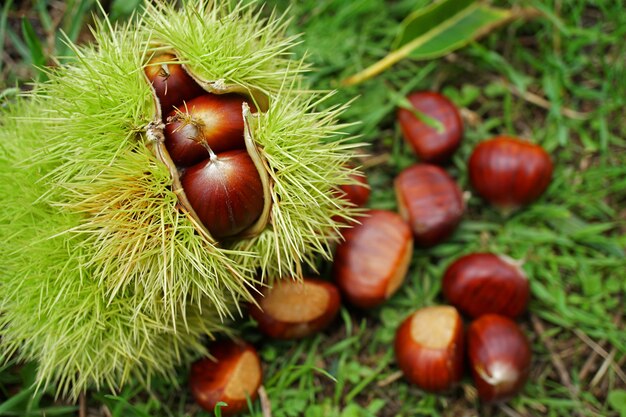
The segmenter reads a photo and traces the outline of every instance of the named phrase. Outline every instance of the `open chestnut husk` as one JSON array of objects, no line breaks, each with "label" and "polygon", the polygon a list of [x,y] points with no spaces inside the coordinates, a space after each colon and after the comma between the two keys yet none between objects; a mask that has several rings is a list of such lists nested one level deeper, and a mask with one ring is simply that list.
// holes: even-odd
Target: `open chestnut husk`
[{"label": "open chestnut husk", "polygon": [[250,306],[249,314],[257,321],[259,330],[266,335],[278,339],[297,339],[309,336],[322,330],[332,322],[340,308],[340,297],[338,289],[330,282],[305,277],[302,282],[288,279],[277,282],[272,288],[264,288],[256,299],[256,304]]},{"label": "open chestnut husk", "polygon": [[242,341],[223,340],[212,344],[209,348],[210,357],[202,359],[192,364],[189,377],[189,387],[196,402],[205,410],[212,412],[220,401],[228,404],[220,409],[223,416],[231,416],[248,409],[248,399],[254,401],[262,381],[262,372],[260,360],[255,348],[251,345]]},{"label": "open chestnut husk", "polygon": [[[266,163],[255,142],[250,124],[258,108],[252,103],[261,97],[243,95],[236,87],[226,88],[222,86],[218,89],[212,88],[196,98],[178,103],[168,116],[166,125],[154,125],[149,132],[155,144],[154,150],[158,158],[168,167],[173,180],[172,187],[179,199],[182,210],[190,217],[200,233],[211,242],[224,239],[252,237],[260,233],[268,223],[271,205],[270,190],[271,185]],[[155,89],[159,113],[165,110],[160,93]],[[185,68],[179,64],[177,71],[186,72]],[[198,85],[191,76],[187,74],[190,81]],[[151,67],[146,68],[147,75]]]},{"label": "open chestnut husk", "polygon": [[528,302],[530,290],[529,282],[519,263],[505,256],[488,253],[474,253],[462,257],[453,262],[447,269],[443,277],[442,288],[444,296],[450,303],[469,316],[475,318],[485,314],[493,313],[515,318],[522,314],[526,309]]},{"label": "open chestnut husk", "polygon": [[462,378],[464,358],[464,335],[462,318],[453,306],[432,306],[418,310],[405,319],[396,332],[395,345],[395,350],[397,362],[407,380],[425,390],[433,392],[448,390]]},{"label": "open chestnut husk", "polygon": [[342,293],[351,304],[363,308],[370,308],[380,305],[394,294],[404,281],[409,265],[413,249],[413,241],[410,228],[398,214],[389,211],[379,210],[371,210],[362,218],[361,223],[344,232],[344,241],[337,248],[333,265],[333,272],[334,278]]},{"label": "open chestnut husk", "polygon": [[439,122],[440,128],[432,126],[415,115],[410,109],[400,108],[396,114],[404,137],[415,153],[423,162],[434,163],[442,163],[448,161],[459,146],[463,135],[463,124],[458,108],[448,99],[439,93],[428,91],[412,92],[407,98],[410,103],[416,111]]},{"label": "open chestnut husk", "polygon": [[[355,157],[355,144],[341,119],[347,106],[334,105],[328,93],[304,88],[306,62],[293,50],[299,39],[290,31],[286,13],[263,13],[259,3],[237,6],[230,2],[194,0],[144,2],[136,17],[121,25],[108,24],[105,16],[94,23],[92,43],[69,46],[77,57],[47,72],[46,82],[37,82],[27,94],[19,94],[3,104],[0,131],[3,197],[0,211],[7,221],[0,248],[6,259],[0,279],[1,295],[2,348],[20,361],[34,361],[40,364],[34,383],[57,387],[56,395],[72,402],[94,386],[120,393],[135,376],[147,383],[157,374],[163,382],[177,380],[175,369],[205,351],[202,341],[233,329],[230,319],[253,297],[256,286],[287,275],[299,279],[303,269],[331,256],[341,226],[331,217],[337,215],[348,222],[359,212],[333,193],[352,171],[344,165]],[[239,94],[254,103],[259,112],[247,115],[243,103],[244,141],[248,135],[261,156],[253,159],[268,175],[270,217],[263,225],[259,220],[236,236],[217,242],[191,210],[179,180],[183,172],[171,159],[164,147],[164,115],[169,114],[144,71],[151,58],[166,51],[177,57],[176,63],[210,95]]]},{"label": "open chestnut husk", "polygon": [[423,247],[431,247],[448,238],[454,231],[460,222],[465,209],[465,203],[460,189],[454,180],[440,167],[429,164],[417,164],[406,169],[397,176],[394,182],[395,191],[400,214],[407,220],[413,232],[416,245]]},{"label": "open chestnut husk", "polygon": [[540,197],[550,184],[553,168],[551,157],[541,146],[515,138],[506,136],[501,136],[479,143],[471,154],[468,165],[469,179],[474,189],[485,199],[495,206],[506,211],[510,211],[531,203]]},{"label": "open chestnut husk", "polygon": [[515,322],[506,317],[489,313],[480,317],[471,323],[467,332],[467,342],[469,362],[479,397],[486,402],[494,402],[506,400],[517,394],[523,387],[528,377],[531,361],[531,351],[529,342],[524,334]]}]

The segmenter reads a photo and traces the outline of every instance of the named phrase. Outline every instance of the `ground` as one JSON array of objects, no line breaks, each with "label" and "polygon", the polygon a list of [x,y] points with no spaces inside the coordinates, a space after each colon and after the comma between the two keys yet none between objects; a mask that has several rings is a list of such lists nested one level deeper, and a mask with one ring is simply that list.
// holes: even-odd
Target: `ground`
[{"label": "ground", "polygon": [[[465,190],[470,191],[466,167],[471,150],[480,141],[502,133],[528,138],[548,149],[555,163],[554,179],[545,195],[531,206],[505,217],[474,194],[469,198],[468,211],[458,232],[448,241],[431,250],[416,250],[405,285],[385,306],[366,312],[343,306],[339,319],[326,332],[300,342],[274,342],[261,336],[250,320],[241,321],[241,334],[259,347],[273,416],[596,416],[625,416],[624,391],[626,387],[625,270],[626,224],[626,11],[620,2],[601,0],[495,1],[499,7],[535,7],[542,15],[527,21],[516,21],[451,54],[433,61],[404,60],[374,79],[353,87],[342,87],[341,81],[386,55],[402,18],[429,1],[338,0],[266,1],[265,11],[276,8],[292,17],[290,32],[303,34],[296,53],[308,53],[314,68],[308,77],[314,87],[339,90],[332,100],[335,104],[357,97],[344,117],[346,122],[359,122],[349,129],[366,144],[369,156],[357,161],[363,166],[372,188],[369,208],[397,209],[391,184],[395,175],[417,160],[403,140],[394,116],[399,97],[419,88],[440,91],[462,108],[466,129],[463,145],[447,168]],[[452,392],[434,396],[406,383],[398,372],[391,347],[396,326],[407,314],[422,306],[442,303],[440,282],[443,271],[457,256],[477,250],[499,252],[525,261],[524,268],[531,280],[532,297],[528,314],[521,319],[521,326],[532,341],[533,363],[530,381],[521,394],[503,405],[480,405],[469,376]],[[0,415],[113,416],[206,416],[191,400],[185,387],[186,369],[180,368],[180,388],[157,379],[149,390],[133,383],[117,395],[90,390],[78,405],[51,397],[52,390],[34,395],[29,386],[36,368],[34,364],[18,364],[10,359],[0,370]],[[54,63],[50,56],[68,52],[55,37],[61,27],[72,39],[88,43],[90,12],[100,13],[90,1],[44,1],[4,3],[0,18],[1,100],[10,99],[17,88],[27,89],[26,80],[38,76],[31,63]],[[123,21],[140,2],[109,1],[103,8]],[[30,22],[42,49],[22,37],[21,16]],[[329,277],[329,265],[321,264],[321,276]],[[255,403],[251,416],[261,416],[261,406]]]}]

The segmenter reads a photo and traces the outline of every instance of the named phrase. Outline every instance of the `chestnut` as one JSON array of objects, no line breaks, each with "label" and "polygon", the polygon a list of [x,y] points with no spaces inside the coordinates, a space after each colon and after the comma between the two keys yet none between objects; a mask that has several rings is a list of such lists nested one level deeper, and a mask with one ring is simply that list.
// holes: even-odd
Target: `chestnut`
[{"label": "chestnut", "polygon": [[235,150],[214,155],[211,151],[208,159],[185,170],[181,176],[181,184],[191,206],[199,218],[214,238],[218,239],[232,236],[241,232],[253,224],[262,213],[264,206],[264,196],[261,178],[253,161],[245,150]]},{"label": "chestnut", "polygon": [[361,219],[361,223],[343,232],[344,240],[337,248],[333,268],[334,278],[342,293],[351,304],[363,308],[375,307],[381,304],[393,295],[404,281],[412,255],[413,247],[413,241],[410,228],[398,214],[383,210],[371,210]]},{"label": "chestnut", "polygon": [[394,185],[400,213],[408,222],[413,232],[416,245],[423,247],[431,247],[448,238],[454,231],[460,222],[465,209],[465,205],[461,190],[452,178],[440,167],[429,164],[417,164],[406,169],[399,174],[394,181]]},{"label": "chestnut", "polygon": [[201,86],[186,72],[180,64],[176,64],[177,59],[175,55],[166,53],[154,57],[149,61],[144,70],[145,74],[152,85],[161,107],[161,113],[164,115],[168,114],[174,107],[205,93]]},{"label": "chestnut", "polygon": [[370,194],[370,189],[366,175],[362,172],[355,171],[350,176],[357,184],[339,185],[340,195],[357,207],[364,207],[368,202]]},{"label": "chestnut", "polygon": [[248,398],[253,401],[257,395],[257,391],[261,384],[262,378],[262,372],[260,360],[255,348],[251,345],[242,341],[223,340],[212,344],[209,348],[210,358],[204,358],[192,364],[189,379],[189,386],[193,397],[200,406],[209,412],[213,412],[218,402],[224,402],[228,404],[220,409],[223,416],[229,416],[248,410]]},{"label": "chestnut", "polygon": [[509,211],[531,203],[541,196],[547,188],[551,180],[553,169],[552,161],[549,155],[541,146],[512,137],[500,136],[495,138],[479,143],[470,156],[468,168],[470,181],[474,189],[484,198],[492,204],[504,210]]},{"label": "chestnut", "polygon": [[332,322],[340,308],[340,297],[338,289],[332,283],[312,278],[304,278],[303,281],[284,279],[276,283],[273,287],[263,289],[260,296],[256,300],[257,305],[251,305],[249,313],[257,321],[259,330],[266,335],[278,339],[297,339],[306,337],[322,330]]},{"label": "chestnut", "polygon": [[458,108],[448,99],[439,93],[427,91],[421,91],[410,94],[407,98],[414,109],[426,116],[436,120],[440,123],[439,129],[418,118],[410,109],[400,108],[396,114],[404,137],[415,153],[422,161],[430,163],[442,163],[447,161],[459,146],[463,135],[463,124]]},{"label": "chestnut", "polygon": [[199,162],[209,157],[208,147],[215,153],[219,153],[230,150],[245,149],[243,112],[242,107],[244,101],[248,103],[254,112],[253,105],[243,96],[236,94],[205,94],[183,104],[169,114],[165,128],[165,145],[172,160],[179,166],[188,166]]},{"label": "chestnut", "polygon": [[518,263],[507,257],[490,253],[474,253],[459,258],[447,268],[442,283],[443,294],[450,303],[469,316],[475,318],[484,314],[493,313],[515,318],[522,314],[526,309],[530,291],[528,279]]},{"label": "chestnut", "polygon": [[522,388],[528,377],[531,361],[531,350],[527,338],[514,321],[506,317],[493,314],[488,314],[480,317],[470,324],[467,332],[468,356],[472,373],[479,397],[486,402],[494,402],[508,399],[518,393]]},{"label": "chestnut", "polygon": [[463,323],[459,314],[453,306],[432,306],[418,310],[405,319],[397,331],[395,341],[395,352],[398,365],[408,381],[427,391],[435,392],[449,389],[462,378],[463,372],[464,350]]}]

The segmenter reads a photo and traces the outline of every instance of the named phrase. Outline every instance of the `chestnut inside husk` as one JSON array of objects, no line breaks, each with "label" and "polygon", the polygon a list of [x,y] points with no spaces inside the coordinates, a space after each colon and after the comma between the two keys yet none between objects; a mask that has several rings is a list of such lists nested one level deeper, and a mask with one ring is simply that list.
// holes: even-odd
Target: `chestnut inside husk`
[{"label": "chestnut inside husk", "polygon": [[[258,91],[251,91],[235,85],[226,85],[223,80],[207,81],[201,80],[183,64],[179,64],[175,51],[168,51],[153,58],[146,66],[154,65],[165,66],[164,61],[158,58],[164,55],[175,58],[168,64],[177,66],[189,77],[183,77],[185,83],[194,82],[196,87],[185,86],[186,90],[193,91],[186,96],[194,103],[208,96],[214,102],[219,102],[219,95],[231,103],[234,96],[241,96],[241,113],[243,121],[243,140],[245,151],[250,158],[257,173],[246,173],[243,179],[258,175],[259,181],[251,181],[255,185],[260,184],[261,190],[252,190],[252,197],[262,194],[262,208],[255,201],[248,205],[240,198],[232,198],[232,195],[241,195],[230,188],[232,183],[226,185],[220,177],[214,180],[223,182],[211,188],[215,190],[223,188],[223,195],[213,199],[224,199],[221,209],[216,209],[213,217],[204,213],[211,209],[202,208],[203,215],[199,215],[197,198],[190,200],[181,179],[185,176],[186,172],[197,168],[197,166],[189,168],[176,164],[167,146],[167,140],[172,134],[172,129],[165,129],[171,124],[181,125],[180,119],[172,115],[186,116],[183,110],[187,108],[187,101],[176,104],[168,117],[163,121],[163,112],[171,110],[162,106],[165,101],[169,105],[170,99],[164,99],[163,93],[154,87],[158,85],[148,77],[148,70],[145,74],[154,94],[156,111],[154,120],[147,129],[147,136],[158,159],[166,165],[172,177],[172,188],[179,200],[179,207],[189,218],[199,233],[213,243],[218,243],[218,239],[239,239],[253,237],[262,232],[269,222],[272,199],[270,193],[272,185],[268,171],[268,165],[254,138],[254,118],[258,116],[253,110],[267,111],[269,98]],[[219,154],[214,153],[205,140],[197,144],[205,148],[209,158],[200,157],[196,159],[208,161],[206,172],[229,172],[231,178],[238,178],[234,171],[244,165],[218,170],[213,162],[219,159]],[[245,218],[245,224],[232,226],[241,218]],[[206,96],[197,94],[198,87],[205,92]],[[250,207],[254,207],[254,213],[245,213]],[[240,183],[242,187],[252,187],[249,183]],[[246,170],[251,165],[245,163]],[[200,195],[203,190],[193,194]],[[184,92],[179,96],[185,98]],[[221,216],[217,213],[228,213]],[[251,215],[254,220],[250,223]],[[190,181],[186,181],[188,188]],[[201,160],[198,165],[204,164]]]}]

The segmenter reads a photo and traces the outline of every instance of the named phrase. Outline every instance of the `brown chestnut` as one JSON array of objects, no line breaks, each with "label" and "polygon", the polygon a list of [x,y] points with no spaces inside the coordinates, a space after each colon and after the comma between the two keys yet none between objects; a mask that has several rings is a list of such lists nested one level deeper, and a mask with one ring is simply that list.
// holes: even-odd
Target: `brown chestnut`
[{"label": "brown chestnut", "polygon": [[464,313],[474,318],[490,313],[498,314],[514,318],[522,314],[526,309],[529,297],[529,282],[520,265],[510,258],[489,253],[474,253],[459,258],[447,268],[442,283],[443,294],[448,301]]},{"label": "brown chestnut", "polygon": [[361,219],[361,223],[344,232],[344,241],[337,247],[333,268],[334,278],[342,293],[350,303],[362,308],[377,307],[393,295],[404,281],[412,255],[413,247],[413,241],[410,228],[398,214],[389,211],[379,210],[372,210]]},{"label": "brown chestnut", "polygon": [[356,171],[349,176],[356,182],[355,184],[341,185],[339,188],[341,196],[352,203],[355,207],[363,207],[367,204],[370,194],[370,189],[366,175],[362,172]]},{"label": "brown chestnut", "polygon": [[410,109],[400,108],[396,114],[405,139],[410,145],[415,153],[422,161],[432,163],[441,163],[447,161],[459,146],[463,135],[463,123],[458,109],[449,99],[438,93],[427,91],[411,93],[407,98],[410,103],[418,112],[439,122],[439,127],[432,126],[416,116]]},{"label": "brown chestnut", "polygon": [[183,68],[180,64],[174,63],[178,60],[174,54],[165,53],[154,57],[149,61],[144,70],[147,77],[151,83],[159,100],[162,114],[167,115],[174,107],[205,93],[201,87]]},{"label": "brown chestnut", "polygon": [[547,188],[551,180],[553,169],[552,161],[549,155],[541,146],[507,136],[500,136],[495,138],[479,143],[474,150],[469,160],[468,168],[470,181],[475,190],[484,198],[497,207],[509,211],[531,203],[541,196]]},{"label": "brown chestnut", "polygon": [[480,317],[470,324],[467,334],[468,356],[472,373],[479,397],[484,401],[491,402],[506,400],[518,393],[526,382],[529,373],[531,361],[531,350],[527,338],[514,321],[506,317],[493,314],[488,314]]},{"label": "brown chestnut", "polygon": [[183,104],[169,114],[165,128],[165,145],[172,160],[179,166],[188,166],[199,162],[209,157],[208,147],[215,153],[219,153],[230,150],[245,148],[243,113],[242,106],[245,101],[255,110],[245,97],[237,94],[205,94]]},{"label": "brown chestnut", "polygon": [[440,167],[429,164],[417,164],[406,169],[397,176],[394,183],[400,214],[407,220],[412,229],[416,245],[424,247],[431,247],[448,238],[454,231],[460,222],[465,208],[464,200],[460,189],[453,179]]},{"label": "brown chestnut", "polygon": [[432,306],[418,310],[408,317],[397,330],[395,342],[395,350],[397,362],[407,380],[425,390],[434,392],[446,390],[450,388],[461,379],[463,372],[464,348],[463,325],[461,317],[455,308],[451,306]]},{"label": "brown chestnut", "polygon": [[259,357],[254,347],[248,343],[226,340],[212,344],[209,348],[210,358],[204,358],[194,363],[191,368],[189,380],[189,387],[196,402],[207,411],[213,412],[218,402],[224,402],[228,405],[220,409],[223,416],[229,416],[248,410],[248,398],[253,401],[257,395],[257,391],[261,384],[262,378],[262,371]]},{"label": "brown chestnut", "polygon": [[257,322],[260,331],[268,336],[279,339],[296,339],[306,337],[322,330],[332,322],[340,308],[340,298],[339,291],[332,283],[312,278],[304,278],[303,281],[284,279],[278,282],[271,288],[266,288],[261,291],[261,296],[257,297],[257,304],[250,307],[250,314]]},{"label": "brown chestnut", "polygon": [[181,176],[181,183],[188,200],[198,217],[214,238],[224,238],[238,234],[253,224],[263,211],[264,205],[263,185],[255,164],[245,150],[235,150],[214,155],[212,151],[208,159],[185,170]]}]

